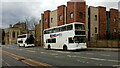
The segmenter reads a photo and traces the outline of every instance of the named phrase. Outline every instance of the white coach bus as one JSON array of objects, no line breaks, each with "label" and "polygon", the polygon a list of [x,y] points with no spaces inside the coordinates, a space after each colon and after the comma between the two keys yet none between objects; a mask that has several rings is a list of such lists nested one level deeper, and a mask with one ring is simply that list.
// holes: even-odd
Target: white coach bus
[{"label": "white coach bus", "polygon": [[85,29],[85,25],[82,23],[78,22],[74,22],[74,23],[62,25],[63,26],[59,26],[47,29],[44,30],[44,48],[51,49],[57,49],[70,50],[85,49],[87,48],[86,43],[86,38]]},{"label": "white coach bus", "polygon": [[35,46],[34,43],[34,39],[33,35],[27,34],[21,34],[23,35],[18,35],[17,41],[17,45],[20,47],[24,47]]}]

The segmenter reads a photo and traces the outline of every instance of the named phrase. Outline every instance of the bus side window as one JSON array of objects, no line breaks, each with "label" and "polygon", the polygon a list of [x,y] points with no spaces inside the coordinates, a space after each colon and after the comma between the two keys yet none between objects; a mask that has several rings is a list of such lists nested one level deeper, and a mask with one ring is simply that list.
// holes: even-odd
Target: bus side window
[{"label": "bus side window", "polygon": [[71,25],[67,25],[67,30],[72,30],[73,28],[73,26]]},{"label": "bus side window", "polygon": [[46,34],[49,34],[49,32],[50,31],[46,30]]},{"label": "bus side window", "polygon": [[48,43],[51,43],[51,39],[48,39]]},{"label": "bus side window", "polygon": [[54,38],[53,40],[52,38],[52,43],[56,43],[56,38]]},{"label": "bus side window", "polygon": [[66,31],[66,26],[62,26],[64,27],[61,27],[61,31]]},{"label": "bus side window", "polygon": [[52,38],[54,39],[48,39],[47,38],[46,43],[56,43],[56,38]]},{"label": "bus side window", "polygon": [[56,32],[55,29],[52,29],[52,33],[55,33]]}]

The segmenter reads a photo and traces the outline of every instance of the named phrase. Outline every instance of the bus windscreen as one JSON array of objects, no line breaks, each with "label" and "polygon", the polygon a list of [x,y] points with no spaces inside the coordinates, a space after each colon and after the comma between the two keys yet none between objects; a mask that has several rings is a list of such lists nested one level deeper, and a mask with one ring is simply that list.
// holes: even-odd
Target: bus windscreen
[{"label": "bus windscreen", "polygon": [[75,30],[85,30],[85,26],[82,24],[75,24]]},{"label": "bus windscreen", "polygon": [[75,36],[74,38],[74,42],[77,43],[85,43],[86,41],[86,37],[84,36]]}]

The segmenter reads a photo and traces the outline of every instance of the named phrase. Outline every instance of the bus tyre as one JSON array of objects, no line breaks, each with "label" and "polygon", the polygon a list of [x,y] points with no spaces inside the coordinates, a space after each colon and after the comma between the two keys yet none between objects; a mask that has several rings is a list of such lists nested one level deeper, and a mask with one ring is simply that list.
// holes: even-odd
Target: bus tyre
[{"label": "bus tyre", "polygon": [[63,46],[63,51],[67,51],[67,46],[65,46],[67,45]]},{"label": "bus tyre", "polygon": [[52,49],[51,48],[50,44],[49,46],[48,44],[48,50]]}]

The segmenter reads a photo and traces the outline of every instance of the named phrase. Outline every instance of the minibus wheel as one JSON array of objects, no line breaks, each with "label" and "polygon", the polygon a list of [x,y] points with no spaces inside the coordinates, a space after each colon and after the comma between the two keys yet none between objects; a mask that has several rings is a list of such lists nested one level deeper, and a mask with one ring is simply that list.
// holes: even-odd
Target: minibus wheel
[{"label": "minibus wheel", "polygon": [[67,51],[67,46],[65,44],[63,47],[63,51]]},{"label": "minibus wheel", "polygon": [[48,44],[48,50],[52,49],[51,48],[50,44],[49,46]]}]

